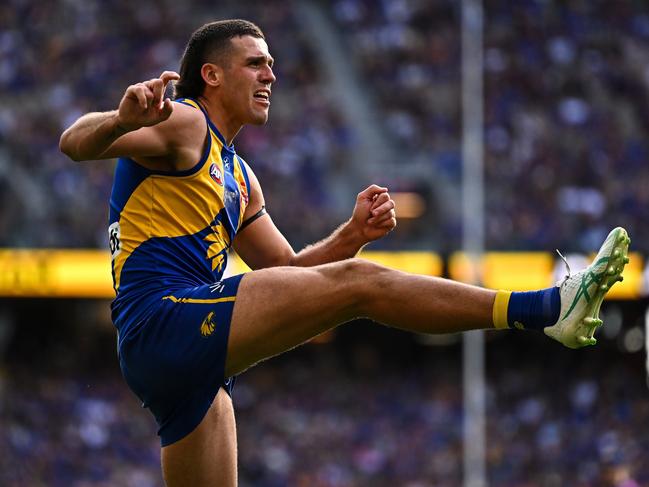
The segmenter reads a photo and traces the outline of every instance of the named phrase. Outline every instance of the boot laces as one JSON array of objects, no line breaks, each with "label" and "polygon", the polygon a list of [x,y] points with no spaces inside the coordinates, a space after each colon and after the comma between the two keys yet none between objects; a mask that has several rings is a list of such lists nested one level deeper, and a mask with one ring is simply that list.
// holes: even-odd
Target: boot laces
[{"label": "boot laces", "polygon": [[570,279],[571,275],[571,270],[568,262],[566,258],[558,249],[555,249],[557,253],[563,261],[566,267],[566,271],[567,273],[562,282],[561,283],[562,286],[566,281]]}]

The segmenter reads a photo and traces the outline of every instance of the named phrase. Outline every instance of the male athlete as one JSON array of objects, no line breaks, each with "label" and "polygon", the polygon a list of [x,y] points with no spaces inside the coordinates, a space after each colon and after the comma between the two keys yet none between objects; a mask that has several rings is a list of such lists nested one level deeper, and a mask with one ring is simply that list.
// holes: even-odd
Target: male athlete
[{"label": "male athlete", "polygon": [[[109,235],[116,300],[112,303],[113,320],[117,328],[120,366],[129,385],[156,417],[162,444],[162,472],[167,486],[235,486],[237,482],[235,422],[231,399],[232,378],[258,362],[288,350],[329,329],[360,316],[392,326],[423,333],[442,333],[476,329],[513,327],[540,330],[572,349],[593,343],[601,301],[610,286],[621,279],[630,240],[622,227],[611,231],[591,266],[565,279],[559,286],[530,293],[497,292],[441,279],[407,274],[354,258],[364,245],[385,235],[396,226],[394,204],[385,188],[373,185],[359,193],[350,219],[325,239],[296,254],[265,211],[264,196],[252,169],[236,154],[232,142],[243,125],[266,123],[274,79],[272,58],[260,28],[245,20],[210,22],[193,33],[182,59],[180,73],[164,72],[159,78],[129,86],[115,111],[85,114],[63,133],[60,148],[75,161],[119,157],[111,199]],[[249,274],[222,279],[228,251],[232,247],[253,270]],[[164,98],[165,86],[175,80],[175,102]]]}]

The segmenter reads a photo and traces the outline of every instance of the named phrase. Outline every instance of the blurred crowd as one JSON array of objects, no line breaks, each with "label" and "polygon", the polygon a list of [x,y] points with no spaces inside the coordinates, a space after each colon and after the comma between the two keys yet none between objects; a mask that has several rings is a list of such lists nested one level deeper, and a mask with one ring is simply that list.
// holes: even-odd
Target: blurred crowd
[{"label": "blurred crowd", "polygon": [[[349,165],[356,138],[327,87],[327,75],[290,1],[122,0],[6,0],[0,3],[0,247],[105,247],[108,202],[114,162],[74,164],[58,151],[58,135],[84,112],[114,109],[127,86],[176,67],[191,31],[208,20],[239,16],[258,22],[268,37],[277,78],[268,126],[245,128],[234,142],[238,152],[250,162],[263,184],[269,211],[297,248],[331,231],[340,220],[329,184],[331,174]],[[649,76],[649,6],[639,1],[484,0],[485,152],[487,192],[487,246],[494,249],[593,250],[613,225],[627,226],[635,249],[649,252],[649,108],[646,93]],[[408,366],[383,367],[388,358],[370,347],[356,350],[343,359],[326,346],[302,356],[271,361],[242,376],[235,387],[242,487],[458,486],[461,478],[461,382],[456,356],[430,352]],[[645,433],[649,415],[642,366],[609,351],[553,356],[554,363],[527,350],[515,358],[507,351],[490,370],[488,401],[488,473],[491,486],[649,486],[649,440]],[[160,486],[159,447],[154,423],[116,373],[78,372],[58,375],[34,367],[9,364],[0,370],[0,486]],[[458,193],[461,176],[461,39],[459,2],[448,0],[339,0],[319,3],[337,27],[368,95],[380,109],[382,130],[404,156],[398,164],[427,164],[440,184]],[[457,201],[436,202],[440,251],[458,247],[461,233]]]},{"label": "blurred crowd", "polygon": [[[646,98],[649,81],[649,5],[635,1],[484,0],[484,8],[485,156],[486,174],[486,238],[489,249],[551,249],[557,246],[574,250],[594,249],[611,227],[625,225],[639,248],[646,250],[649,234],[649,106]],[[461,176],[461,15],[460,2],[449,0],[417,1],[336,0],[333,15],[340,24],[366,79],[371,81],[386,132],[412,156],[401,162],[430,164],[442,183],[458,188]],[[461,227],[455,207],[460,207],[459,198],[449,202],[440,230],[451,248],[458,246]]]},{"label": "blurred crowd", "polygon": [[278,224],[300,246],[314,235],[325,236],[338,222],[329,210],[331,203],[326,187],[326,172],[344,161],[350,141],[336,108],[321,88],[323,73],[303,37],[309,32],[298,28],[289,2],[194,1],[190,3],[147,1],[143,2],[66,0],[47,2],[12,0],[0,3],[0,246],[43,247],[106,247],[107,211],[114,166],[112,162],[74,163],[57,150],[60,133],[85,112],[115,109],[127,85],[158,76],[163,70],[178,69],[181,52],[193,31],[207,21],[231,17],[249,18],[262,26],[277,60],[275,71],[279,81],[273,91],[272,123],[263,128],[249,127],[234,141],[239,155],[250,161],[264,186],[268,209]]},{"label": "blurred crowd", "polygon": [[[107,210],[113,167],[110,161],[77,165],[58,152],[58,138],[63,129],[85,112],[114,109],[127,85],[176,68],[190,32],[207,20],[240,16],[257,22],[266,33],[276,64],[277,82],[268,126],[245,128],[235,142],[239,153],[250,161],[264,186],[270,213],[297,248],[326,234],[339,222],[329,176],[350,166],[356,134],[341,115],[338,98],[328,89],[326,69],[309,41],[311,30],[297,16],[293,3],[280,1],[154,1],[8,0],[0,4],[0,246],[105,247]],[[632,235],[636,249],[646,250],[649,240],[649,164],[649,121],[646,91],[649,78],[649,10],[644,1],[484,1],[485,154],[487,191],[487,246],[496,249],[536,249],[593,250],[611,227],[624,224]],[[438,214],[402,227],[399,245],[423,245],[414,227],[435,224],[437,251],[457,249],[461,236],[459,188],[461,173],[461,10],[453,0],[340,0],[318,3],[339,32],[366,93],[380,110],[380,123],[390,141],[403,155],[398,164],[425,164],[446,192],[434,193],[429,204]]]},{"label": "blurred crowd", "polygon": [[[233,393],[238,425],[240,486],[245,487],[458,487],[462,478],[462,389],[457,350],[432,349],[406,354],[364,345],[342,355],[331,347],[321,345],[262,364],[240,377]],[[487,403],[487,470],[490,485],[501,487],[637,487],[649,484],[649,440],[645,434],[649,416],[646,387],[639,359],[599,350],[588,353],[592,361],[585,360],[588,352],[560,351],[550,363],[531,349],[502,348],[490,349]],[[110,486],[153,487],[162,486],[159,463],[159,446],[153,419],[138,403],[119,377],[94,370],[92,375],[74,374],[55,376],[24,367],[6,369],[0,391],[0,485],[11,487],[106,487]]]}]

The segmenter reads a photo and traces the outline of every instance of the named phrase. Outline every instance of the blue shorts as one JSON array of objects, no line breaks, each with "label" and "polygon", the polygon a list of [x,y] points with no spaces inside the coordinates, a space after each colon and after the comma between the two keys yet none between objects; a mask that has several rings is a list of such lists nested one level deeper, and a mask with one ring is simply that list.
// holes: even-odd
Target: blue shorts
[{"label": "blue shorts", "polygon": [[222,387],[231,395],[234,378],[225,378],[225,364],[230,327],[235,298],[242,275],[225,279],[214,284],[191,288],[172,290],[162,298],[159,305],[137,331],[122,340],[119,352],[120,367],[129,386],[154,415],[158,424],[162,446],[166,446],[183,438],[195,429],[203,419],[218,391]]}]

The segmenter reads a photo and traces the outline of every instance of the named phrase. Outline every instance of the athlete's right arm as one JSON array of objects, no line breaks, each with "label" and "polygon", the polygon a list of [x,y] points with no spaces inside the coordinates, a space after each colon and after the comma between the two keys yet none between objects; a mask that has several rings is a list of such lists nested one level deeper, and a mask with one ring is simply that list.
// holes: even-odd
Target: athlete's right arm
[{"label": "athlete's right arm", "polygon": [[173,111],[173,105],[171,100],[163,98],[168,82],[179,79],[178,73],[165,71],[159,78],[129,86],[120,102],[118,110],[101,113],[91,113],[84,115],[63,133],[60,140],[60,149],[72,159],[78,161],[104,159],[120,156],[143,157],[155,157],[167,155],[173,142],[172,138],[175,131],[160,123],[169,119]]}]

